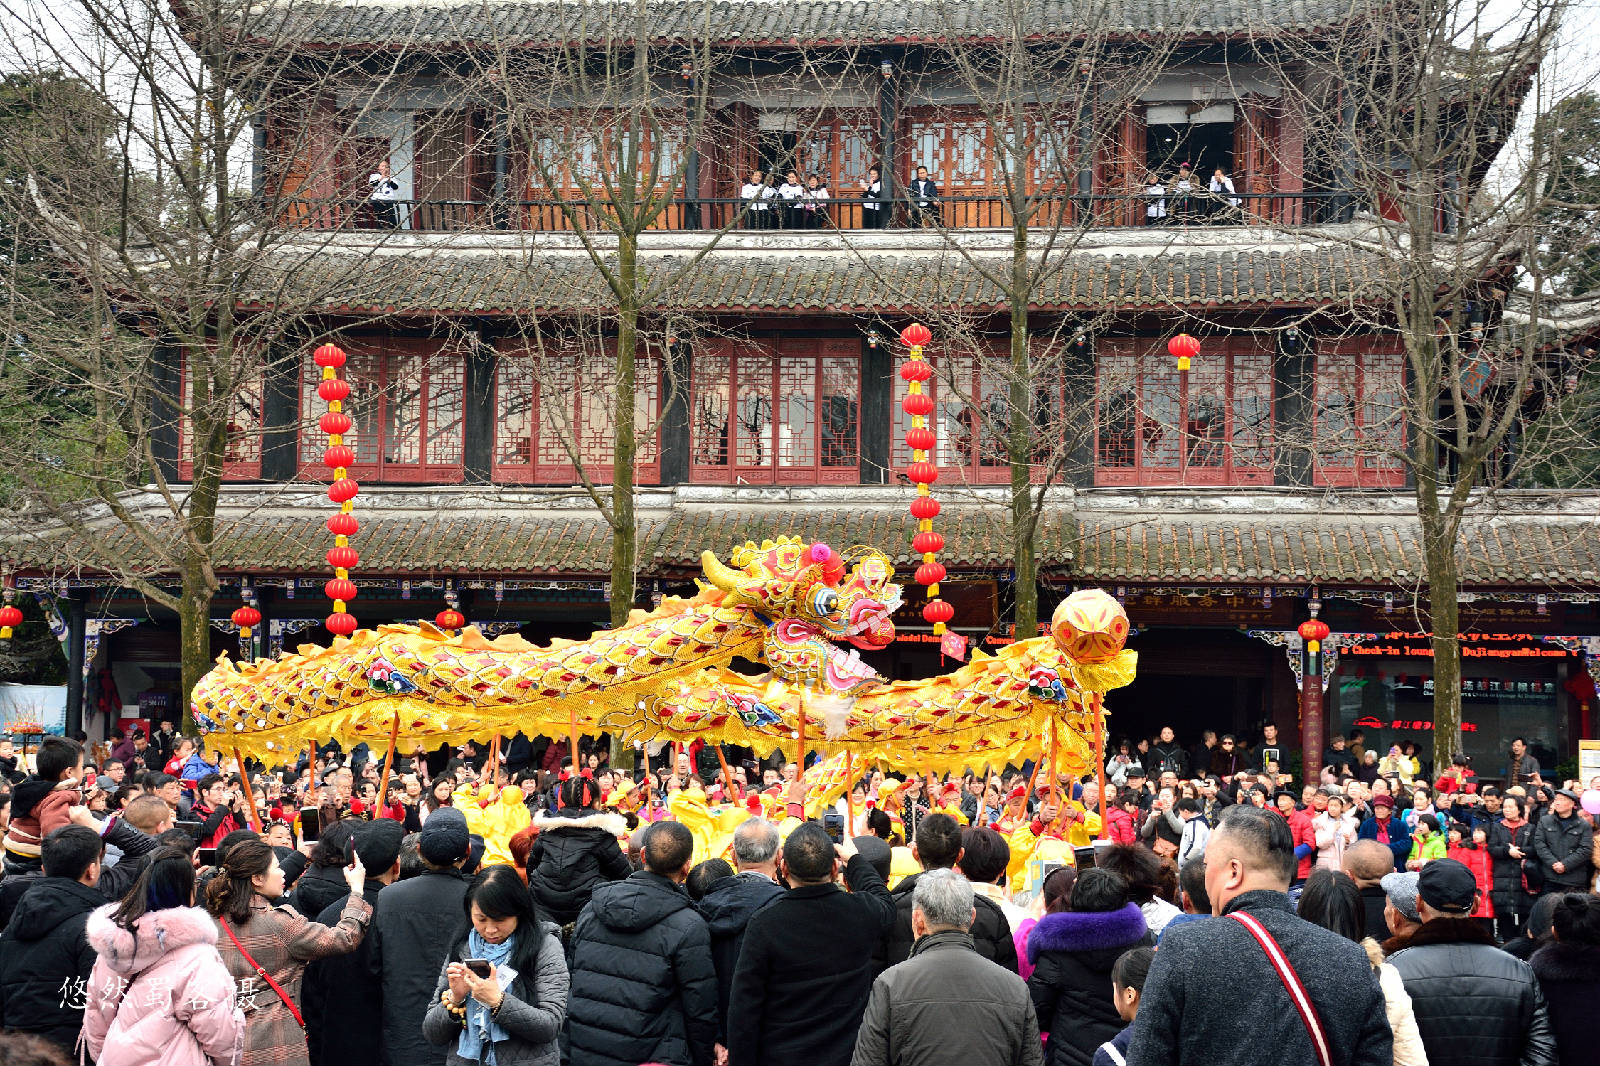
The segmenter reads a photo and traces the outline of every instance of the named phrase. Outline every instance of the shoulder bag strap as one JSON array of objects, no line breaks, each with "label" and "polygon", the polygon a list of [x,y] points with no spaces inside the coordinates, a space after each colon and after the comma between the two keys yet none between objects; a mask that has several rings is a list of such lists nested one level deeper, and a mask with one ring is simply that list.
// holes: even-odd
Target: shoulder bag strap
[{"label": "shoulder bag strap", "polygon": [[263,969],[243,947],[225,918],[219,918],[219,923],[243,958],[259,977],[263,979],[277,995],[302,1029],[305,1030],[305,1024],[301,1013],[285,990]]},{"label": "shoulder bag strap", "polygon": [[1237,921],[1247,929],[1264,951],[1295,1006],[1309,1034],[1320,1066],[1331,1066],[1331,1055],[1323,1026],[1314,1006],[1301,980],[1286,958],[1276,940],[1254,916],[1242,911],[1235,911],[1226,916]]}]

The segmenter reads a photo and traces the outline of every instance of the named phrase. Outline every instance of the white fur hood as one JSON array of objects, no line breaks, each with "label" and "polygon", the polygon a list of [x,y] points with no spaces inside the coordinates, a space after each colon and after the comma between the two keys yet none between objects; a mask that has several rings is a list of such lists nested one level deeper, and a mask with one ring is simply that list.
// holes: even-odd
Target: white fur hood
[{"label": "white fur hood", "polygon": [[558,815],[552,816],[542,811],[535,816],[532,824],[542,833],[583,828],[595,828],[602,829],[620,838],[625,837],[628,831],[626,821],[621,815],[607,812],[594,813],[576,818]]},{"label": "white fur hood", "polygon": [[109,904],[92,911],[86,923],[86,938],[108,968],[121,975],[132,975],[146,970],[174,950],[196,944],[216,944],[218,931],[214,920],[204,909],[196,907],[180,907],[146,913],[138,919],[131,931],[113,922],[111,916],[118,904]]}]

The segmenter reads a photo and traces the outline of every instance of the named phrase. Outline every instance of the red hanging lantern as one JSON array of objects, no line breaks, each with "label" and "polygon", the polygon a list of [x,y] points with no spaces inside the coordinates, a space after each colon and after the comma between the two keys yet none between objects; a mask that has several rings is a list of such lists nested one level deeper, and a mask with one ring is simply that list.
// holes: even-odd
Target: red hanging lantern
[{"label": "red hanging lantern", "polygon": [[1324,641],[1330,634],[1331,630],[1327,623],[1317,618],[1312,618],[1300,624],[1298,631],[1302,639],[1308,643]]},{"label": "red hanging lantern", "polygon": [[327,401],[342,401],[348,397],[351,390],[348,382],[342,379],[332,378],[320,382],[318,386],[318,396]]},{"label": "red hanging lantern", "polygon": [[354,461],[354,450],[347,446],[340,445],[326,447],[324,458],[325,464],[331,469],[348,468]]},{"label": "red hanging lantern", "polygon": [[314,358],[315,364],[324,369],[339,368],[345,365],[346,359],[346,353],[336,345],[330,344],[324,344],[315,349]]},{"label": "red hanging lantern", "polygon": [[944,539],[940,533],[930,531],[916,533],[913,538],[913,549],[919,555],[940,552],[944,545]]},{"label": "red hanging lantern", "polygon": [[938,500],[931,496],[918,496],[912,500],[910,507],[911,514],[920,521],[926,521],[938,516],[941,510],[941,506]]},{"label": "red hanging lantern", "polygon": [[931,366],[925,360],[911,360],[902,365],[900,376],[908,382],[912,381],[923,382],[932,378],[933,374]]},{"label": "red hanging lantern", "polygon": [[465,624],[464,614],[453,608],[446,608],[436,615],[435,622],[438,628],[449,631],[457,630],[463,628]]},{"label": "red hanging lantern", "polygon": [[911,482],[921,485],[930,485],[938,482],[939,474],[937,466],[930,462],[923,460],[909,465],[906,470],[906,475]]},{"label": "red hanging lantern", "polygon": [[326,557],[330,566],[336,569],[349,569],[355,567],[359,562],[359,556],[355,549],[347,546],[337,546],[328,550]]},{"label": "red hanging lantern", "polygon": [[353,424],[349,416],[341,412],[329,412],[320,417],[319,426],[323,432],[333,436],[339,436],[349,431]]},{"label": "red hanging lantern", "polygon": [[359,493],[359,484],[351,478],[342,478],[332,483],[327,490],[327,496],[333,502],[342,504],[354,498]]},{"label": "red hanging lantern", "polygon": [[909,348],[915,349],[924,347],[930,343],[932,338],[931,331],[924,325],[920,323],[912,323],[903,329],[900,335],[902,342]]},{"label": "red hanging lantern", "polygon": [[324,592],[331,600],[348,602],[357,597],[357,589],[353,581],[346,578],[334,578],[327,581],[324,586]]},{"label": "red hanging lantern", "polygon": [[927,451],[933,449],[936,443],[936,437],[932,430],[925,428],[914,428],[907,431],[906,442],[911,449]]},{"label": "red hanging lantern", "polygon": [[939,598],[928,602],[923,609],[923,618],[934,625],[936,632],[943,633],[945,624],[953,618],[954,610],[949,603]]},{"label": "red hanging lantern", "polygon": [[359,530],[359,521],[351,514],[341,512],[334,515],[329,518],[326,525],[330,533],[346,537],[355,535]]},{"label": "red hanging lantern", "polygon": [[325,621],[326,628],[332,633],[339,636],[347,636],[354,632],[358,624],[354,616],[346,612],[339,611],[329,615]]},{"label": "red hanging lantern", "polygon": [[1185,371],[1190,369],[1190,360],[1200,351],[1200,342],[1194,337],[1186,333],[1181,333],[1170,339],[1168,345],[1169,354],[1177,360],[1179,371]]},{"label": "red hanging lantern", "polygon": [[234,624],[240,627],[242,636],[247,637],[251,634],[248,632],[260,623],[262,616],[259,610],[249,605],[245,605],[238,608],[232,613],[231,618]]},{"label": "red hanging lantern", "polygon": [[915,579],[917,583],[927,586],[935,586],[944,580],[947,572],[943,564],[933,560],[933,562],[925,562],[918,567],[915,573]]},{"label": "red hanging lantern", "polygon": [[23,614],[19,608],[8,603],[0,609],[0,639],[10,640],[12,631],[23,623]]},{"label": "red hanging lantern", "polygon": [[927,416],[933,411],[934,406],[932,398],[926,394],[916,393],[910,393],[902,401],[903,410],[915,419]]}]

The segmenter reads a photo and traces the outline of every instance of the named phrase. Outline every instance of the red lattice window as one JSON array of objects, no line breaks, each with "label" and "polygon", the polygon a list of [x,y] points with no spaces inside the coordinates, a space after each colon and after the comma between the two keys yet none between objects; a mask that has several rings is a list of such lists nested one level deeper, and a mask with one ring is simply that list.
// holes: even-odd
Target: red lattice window
[{"label": "red lattice window", "polygon": [[1251,337],[1207,338],[1185,381],[1161,339],[1104,338],[1097,343],[1096,485],[1220,484],[1247,485],[1271,484],[1273,477],[1273,382],[1271,353],[1264,343]]},{"label": "red lattice window", "polygon": [[[922,386],[936,401],[930,424],[936,435],[936,446],[930,458],[940,467],[942,477],[961,483],[1009,483],[1010,477],[1007,443],[1010,409],[1008,363],[1001,350],[980,356],[968,353],[949,354],[930,347],[928,356],[936,375]],[[891,443],[891,461],[896,471],[902,471],[913,459],[905,442],[905,435],[913,422],[902,406],[908,384],[896,374],[894,378],[894,437]]]},{"label": "red lattice window", "polygon": [[853,339],[785,340],[780,350],[752,343],[703,344],[694,351],[691,379],[691,481],[704,483],[851,484],[859,483],[859,416],[860,370],[859,342]]},{"label": "red lattice window", "polygon": [[[409,338],[386,338],[372,343],[354,342],[346,346],[348,361],[341,374],[352,386],[343,408],[355,422],[344,442],[355,451],[355,462],[349,469],[351,477],[382,482],[459,482],[463,476],[465,360],[459,352],[440,350],[438,342]],[[307,352],[301,369],[301,471],[310,478],[326,481],[331,475],[322,458],[327,439],[316,423],[328,406],[316,393],[321,373]]]},{"label": "red lattice window", "polygon": [[[261,373],[257,370],[234,386],[222,464],[222,478],[232,480],[260,479],[261,474],[263,418],[262,413],[263,384]],[[187,481],[192,480],[194,439],[192,421],[188,414],[191,403],[190,361],[185,354],[180,371],[178,407],[185,414],[179,419],[178,478]]]},{"label": "red lattice window", "polygon": [[[539,354],[522,347],[501,352],[496,377],[496,433],[493,458],[493,478],[509,482],[574,484],[581,481],[573,454],[577,455],[587,478],[598,485],[611,483],[615,453],[615,394],[616,367],[614,339],[572,338]],[[639,484],[658,484],[660,477],[658,430],[661,391],[661,362],[655,353],[641,349],[635,363],[635,433],[638,440],[633,477]]]},{"label": "red lattice window", "polygon": [[1404,359],[1401,339],[1391,335],[1369,335],[1321,342],[1318,347],[1313,392],[1313,480],[1317,485],[1375,487],[1396,487],[1404,484]]}]

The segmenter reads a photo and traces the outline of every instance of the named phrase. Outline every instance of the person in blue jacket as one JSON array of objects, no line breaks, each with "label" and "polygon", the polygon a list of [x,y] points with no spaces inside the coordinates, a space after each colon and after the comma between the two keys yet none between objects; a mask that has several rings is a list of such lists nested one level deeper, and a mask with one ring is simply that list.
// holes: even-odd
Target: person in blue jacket
[{"label": "person in blue jacket", "polygon": [[1395,870],[1403,871],[1412,847],[1411,835],[1403,820],[1393,817],[1394,800],[1386,794],[1373,797],[1372,804],[1375,813],[1363,822],[1358,833],[1358,838],[1376,840],[1388,846],[1395,856]]}]

